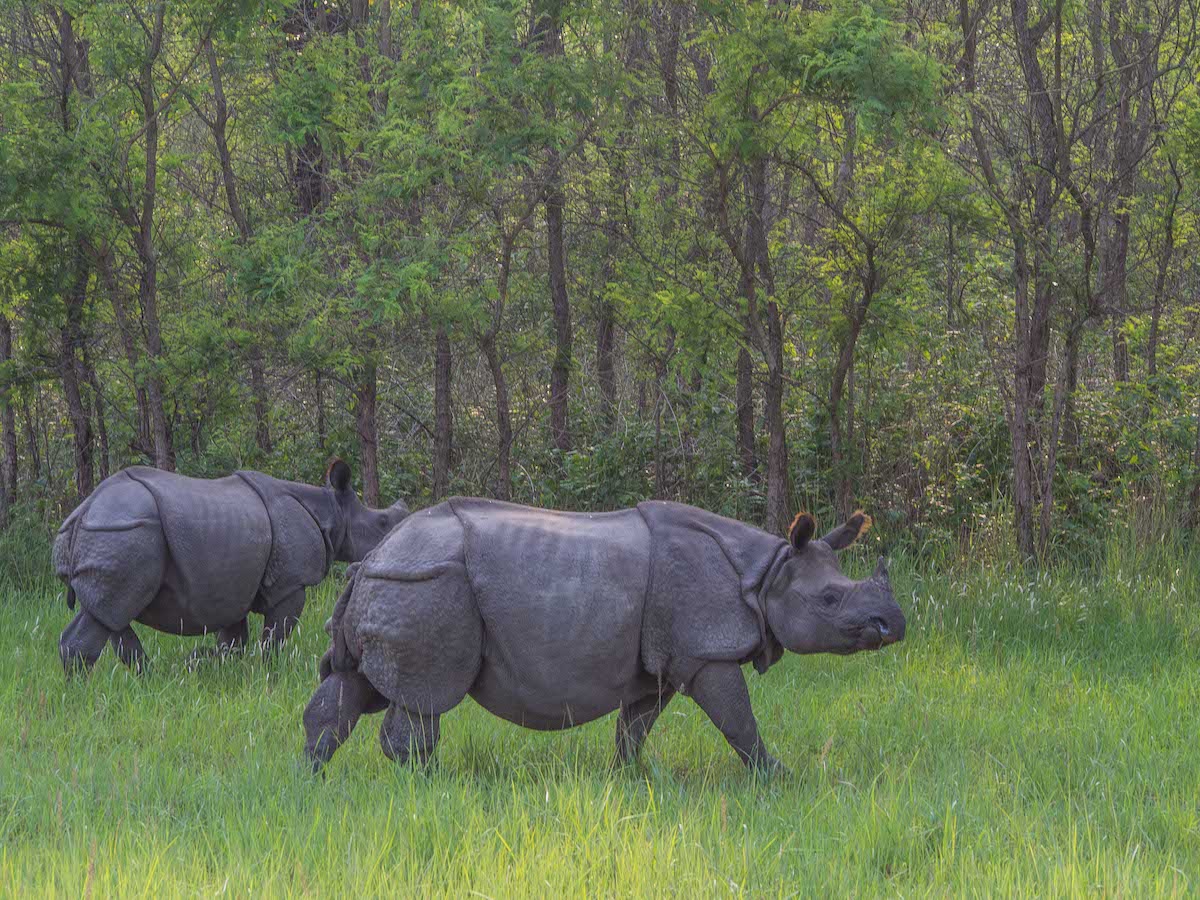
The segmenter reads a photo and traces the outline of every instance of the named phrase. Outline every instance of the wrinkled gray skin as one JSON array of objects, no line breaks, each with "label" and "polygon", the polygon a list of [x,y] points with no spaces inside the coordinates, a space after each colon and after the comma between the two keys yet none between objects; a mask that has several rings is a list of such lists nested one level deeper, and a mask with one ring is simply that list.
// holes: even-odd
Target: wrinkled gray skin
[{"label": "wrinkled gray skin", "polygon": [[56,538],[53,557],[57,575],[66,582],[68,607],[81,609],[60,636],[60,654],[66,671],[90,670],[108,642],[124,663],[140,671],[146,656],[130,623],[137,621],[163,632],[187,636],[216,632],[218,652],[243,648],[248,638],[248,614],[255,611],[264,617],[262,639],[270,650],[283,642],[295,626],[305,603],[305,587],[321,582],[333,561],[360,561],[409,511],[402,501],[383,511],[364,507],[352,489],[350,468],[339,459],[329,467],[324,488],[295,483],[248,471],[213,480],[196,479],[145,467],[131,467],[108,478],[66,519]]},{"label": "wrinkled gray skin", "polygon": [[394,759],[427,761],[439,738],[439,717],[469,695],[496,715],[529,728],[554,730],[584,723],[617,709],[617,758],[632,761],[662,709],[677,691],[694,698],[747,765],[770,770],[779,767],[759,737],[741,666],[751,661],[761,673],[789,651],[850,653],[884,646],[903,639],[906,619],[893,597],[882,560],[871,579],[856,582],[842,575],[835,555],[870,526],[862,512],[818,541],[811,516],[796,516],[788,541],[694,507],[657,501],[619,512],[592,515],[552,512],[491,501],[456,498],[411,516],[355,568],[327,626],[332,645],[320,664],[320,684],[304,713],[308,754],[316,772],[346,739],[361,715],[386,710],[381,732],[383,751]]}]

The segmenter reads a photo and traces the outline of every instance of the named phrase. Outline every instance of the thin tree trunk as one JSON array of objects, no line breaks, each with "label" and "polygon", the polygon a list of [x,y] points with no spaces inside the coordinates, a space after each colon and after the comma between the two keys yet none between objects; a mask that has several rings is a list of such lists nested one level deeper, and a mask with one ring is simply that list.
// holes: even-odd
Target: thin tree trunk
[{"label": "thin tree trunk", "polygon": [[359,443],[363,501],[369,506],[378,507],[380,494],[378,459],[378,430],[376,410],[377,388],[377,366],[371,358],[359,369],[354,390],[356,431]]},{"label": "thin tree trunk", "polygon": [[558,177],[555,176],[553,185],[547,192],[545,203],[548,243],[549,276],[555,332],[555,350],[550,383],[551,429],[555,448],[564,452],[570,450],[571,444],[568,417],[569,378],[572,361],[572,326],[565,272],[565,250],[563,240],[563,197]]},{"label": "thin tree trunk", "polygon": [[327,439],[327,426],[325,409],[323,380],[320,368],[314,370],[314,383],[316,406],[316,418],[318,441],[318,446],[323,455],[326,451]]},{"label": "thin tree trunk", "polygon": [[489,333],[480,338],[480,342],[493,380],[495,396],[498,438],[497,455],[497,475],[495,495],[498,500],[509,500],[511,495],[511,468],[510,453],[513,436],[511,424],[510,407],[506,379],[494,336]]},{"label": "thin tree trunk", "polygon": [[[23,429],[25,433],[26,449],[30,463],[32,480],[37,481],[41,479],[42,475],[41,456],[35,424],[36,420],[36,413],[31,410],[27,400],[22,403],[23,421]],[[40,392],[40,387],[36,389]]]},{"label": "thin tree trunk", "polygon": [[1187,519],[1189,526],[1194,528],[1200,525],[1200,392],[1197,396],[1197,405],[1195,417],[1195,435],[1192,459],[1192,485],[1189,495],[1189,505]]},{"label": "thin tree trunk", "polygon": [[256,428],[256,443],[261,453],[268,454],[274,452],[269,425],[269,402],[261,347],[256,338],[249,348],[249,364]]},{"label": "thin tree trunk", "polygon": [[94,398],[94,409],[96,424],[96,429],[100,450],[99,467],[101,482],[110,475],[111,457],[109,439],[106,423],[105,408],[105,398],[95,366],[91,362],[90,355],[85,344],[82,353],[82,364],[86,379],[92,390]]},{"label": "thin tree trunk", "polygon": [[84,400],[81,388],[81,366],[79,355],[82,345],[82,318],[90,272],[81,253],[76,253],[76,276],[64,299],[66,315],[60,334],[61,342],[59,368],[68,415],[72,427],[74,475],[77,498],[76,503],[88,498],[94,487],[94,480],[91,417]]},{"label": "thin tree trunk", "polygon": [[140,455],[149,456],[153,454],[148,400],[144,377],[139,364],[140,356],[137,336],[126,305],[125,299],[115,277],[111,250],[106,247],[96,255],[96,265],[113,310],[126,360],[134,383],[136,414],[134,449]]},{"label": "thin tree trunk", "polygon": [[773,534],[783,534],[787,523],[787,497],[788,491],[786,434],[783,407],[784,384],[783,377],[783,344],[781,316],[777,306],[773,301],[767,305],[768,343],[768,376],[765,394],[765,411],[769,440],[767,482],[766,529]]},{"label": "thin tree trunk", "polygon": [[1152,383],[1151,390],[1158,390],[1153,382],[1157,374],[1157,358],[1160,339],[1160,320],[1167,298],[1167,282],[1174,249],[1174,233],[1177,204],[1182,190],[1182,181],[1176,169],[1174,160],[1170,160],[1170,166],[1175,185],[1167,208],[1163,230],[1163,245],[1159,256],[1155,282],[1151,323],[1148,339],[1147,356],[1147,374]]},{"label": "thin tree trunk", "polygon": [[[564,241],[564,196],[560,152],[552,145],[547,154],[548,177],[544,195],[547,236],[548,273],[555,333],[555,350],[550,379],[550,395],[551,429],[554,446],[562,452],[569,451],[571,444],[568,416],[569,382],[572,359],[572,325],[566,277],[566,253]],[[534,4],[531,37],[540,43],[541,54],[548,60],[560,58],[563,54],[562,21],[562,0],[540,0]],[[548,95],[544,100],[546,119],[554,122],[558,116],[553,96]]]},{"label": "thin tree trunk", "polygon": [[[10,388],[0,383],[0,529],[7,524],[10,507],[15,500],[17,485],[17,442],[13,401]],[[12,359],[12,329],[8,317],[0,313],[0,368]]]},{"label": "thin tree trunk", "polygon": [[744,475],[752,481],[757,482],[760,476],[755,443],[753,383],[753,366],[749,351],[743,345],[739,350],[736,367],[736,390],[735,401],[737,428],[737,445]]},{"label": "thin tree trunk", "polygon": [[156,467],[174,472],[175,458],[164,404],[161,365],[164,356],[157,302],[157,279],[158,253],[154,241],[154,221],[157,196],[157,174],[159,127],[158,94],[154,81],[154,66],[161,50],[163,35],[164,3],[160,0],[156,7],[148,57],[141,70],[139,84],[141,97],[145,145],[141,216],[138,222],[137,249],[141,266],[139,294],[148,350],[152,368],[147,380]]},{"label": "thin tree trunk", "polygon": [[433,496],[435,500],[440,499],[448,494],[452,454],[452,417],[451,413],[452,359],[449,337],[444,327],[438,327],[436,334],[435,373],[435,441],[433,467]]},{"label": "thin tree trunk", "polygon": [[[235,222],[241,245],[249,243],[252,235],[248,218],[242,205],[237,177],[233,167],[228,138],[228,106],[223,87],[223,81],[214,46],[210,37],[206,36],[203,42],[213,88],[214,118],[208,123],[214,139],[222,172],[222,180],[231,217]],[[252,333],[252,343],[248,350],[248,364],[251,376],[256,443],[261,453],[270,454],[273,450],[269,426],[269,405],[262,350],[251,314],[250,329]]]}]

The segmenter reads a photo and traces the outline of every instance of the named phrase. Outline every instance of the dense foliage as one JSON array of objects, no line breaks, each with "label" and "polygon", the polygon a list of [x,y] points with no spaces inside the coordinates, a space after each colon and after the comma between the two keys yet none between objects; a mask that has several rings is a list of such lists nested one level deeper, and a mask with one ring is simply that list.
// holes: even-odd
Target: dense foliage
[{"label": "dense foliage", "polygon": [[1200,512],[1200,239],[1197,196],[1200,131],[1195,0],[1004,0],[831,2],[478,0],[315,4],[74,0],[61,5],[0,0],[0,516],[51,521],[112,470],[142,462],[207,476],[246,466],[311,481],[334,452],[356,461],[365,494],[422,504],[454,491],[599,510],[654,496],[681,499],[778,529],[798,506],[831,515],[869,504],[886,537],[918,548],[1010,544],[1023,559],[1091,554],[1112,508],[1154,497],[1184,521]]}]

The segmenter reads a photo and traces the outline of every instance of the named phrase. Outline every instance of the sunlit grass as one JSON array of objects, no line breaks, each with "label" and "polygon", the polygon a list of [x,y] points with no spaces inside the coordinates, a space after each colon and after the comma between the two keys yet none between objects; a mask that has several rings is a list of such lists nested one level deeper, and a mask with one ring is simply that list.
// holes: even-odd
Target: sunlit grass
[{"label": "sunlit grass", "polygon": [[320,780],[306,774],[300,714],[311,692],[335,583],[314,592],[297,638],[279,658],[247,657],[185,664],[196,641],[140,631],[153,663],[149,675],[135,679],[107,652],[88,681],[65,682],[57,660],[55,639],[69,617],[55,583],[0,596],[0,891],[28,896],[484,895],[619,895],[1038,894],[1192,895],[1200,885],[1200,628],[1195,619],[1199,568],[1166,552],[1156,559],[1115,559],[1098,575],[1033,575],[1003,568],[939,577],[897,563],[892,578],[910,620],[909,639],[886,653],[845,658],[790,658],[750,684],[761,728],[794,777],[762,784],[751,778],[692,702],[676,699],[660,719],[638,769],[611,770],[613,718],[557,735],[521,730],[467,702],[444,718],[437,765],[428,773],[393,766],[378,749],[378,716],[365,719]]}]

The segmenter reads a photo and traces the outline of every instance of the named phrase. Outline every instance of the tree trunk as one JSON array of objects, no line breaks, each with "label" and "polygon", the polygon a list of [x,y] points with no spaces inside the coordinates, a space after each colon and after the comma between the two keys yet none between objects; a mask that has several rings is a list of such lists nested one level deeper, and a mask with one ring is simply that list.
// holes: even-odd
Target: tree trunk
[{"label": "tree trunk", "polygon": [[545,202],[548,242],[549,279],[555,328],[555,351],[550,381],[551,430],[555,447],[562,452],[569,451],[571,444],[568,419],[568,399],[569,381],[572,358],[572,328],[565,272],[565,250],[563,240],[563,198],[560,181],[556,175],[553,186],[548,189]]},{"label": "tree trunk", "polygon": [[142,205],[136,244],[140,265],[139,296],[151,368],[147,382],[156,467],[174,472],[175,458],[164,403],[161,364],[164,356],[157,302],[157,279],[158,253],[154,241],[154,220],[157,195],[157,172],[159,127],[158,94],[154,81],[154,66],[162,46],[164,3],[160,1],[156,7],[148,57],[141,70],[139,83],[144,131],[144,179],[141,195]]},{"label": "tree trunk", "polygon": [[615,418],[617,397],[614,358],[615,336],[615,320],[613,306],[607,301],[601,301],[597,326],[597,376],[601,393],[602,411],[607,421],[611,422]]},{"label": "tree trunk", "polygon": [[1195,528],[1200,525],[1200,394],[1197,394],[1197,406],[1195,418],[1195,435],[1192,459],[1192,485],[1189,494],[1189,502],[1187,518],[1189,527]]},{"label": "tree trunk", "polygon": [[[25,433],[26,451],[29,458],[32,480],[36,481],[41,479],[42,475],[41,457],[35,423],[37,421],[36,412],[31,410],[27,400],[22,404],[23,420],[23,429]],[[40,388],[36,389],[40,392]]]},{"label": "tree trunk", "polygon": [[125,299],[115,277],[111,250],[106,247],[96,255],[96,265],[113,310],[126,360],[130,368],[131,377],[134,383],[136,414],[134,452],[141,456],[153,456],[149,408],[145,380],[139,364],[140,356],[137,336],[126,305]]},{"label": "tree trunk", "polygon": [[[557,147],[551,146],[547,156],[548,177],[544,196],[547,236],[548,273],[555,333],[555,350],[550,379],[550,395],[551,429],[554,446],[563,453],[569,451],[571,443],[568,416],[569,381],[572,362],[572,326],[566,276],[566,254],[564,240],[564,195],[560,153]],[[548,60],[560,58],[563,54],[561,0],[540,0],[534,4],[531,37],[539,42],[542,56]],[[544,98],[546,119],[552,122],[557,118],[556,104],[551,93]]]},{"label": "tree trunk", "polygon": [[354,390],[356,430],[359,443],[363,501],[369,506],[378,508],[380,493],[378,462],[378,431],[376,410],[377,388],[377,368],[374,359],[370,359],[359,369]]},{"label": "tree trunk", "polygon": [[256,428],[256,443],[262,454],[272,454],[273,448],[269,426],[269,403],[261,348],[256,338],[249,349],[249,363]]},{"label": "tree trunk", "polygon": [[785,422],[783,414],[783,343],[781,315],[775,302],[769,302],[767,309],[768,339],[768,376],[765,394],[765,410],[769,441],[767,480],[766,530],[774,534],[784,534],[788,519],[787,499],[788,493],[787,455]]},{"label": "tree trunk", "polygon": [[318,442],[318,446],[322,454],[326,454],[327,438],[327,428],[324,397],[323,380],[320,368],[314,370],[314,384],[316,407],[316,418]]},{"label": "tree trunk", "polygon": [[[7,524],[9,507],[15,500],[17,484],[17,442],[14,410],[11,388],[0,382],[0,529]],[[10,320],[4,315],[0,313],[0,369],[12,359],[12,330]]]},{"label": "tree trunk", "polygon": [[109,439],[106,423],[104,394],[95,367],[92,362],[86,344],[82,350],[82,366],[87,382],[93,391],[96,429],[100,450],[99,467],[101,482],[110,475],[111,457]]},{"label": "tree trunk", "polygon": [[[214,117],[209,123],[218,154],[227,203],[239,235],[239,244],[248,244],[252,235],[248,218],[242,205],[238,183],[233,166],[227,131],[229,116],[220,68],[211,38],[206,36],[202,44],[207,60],[213,89]],[[256,443],[262,454],[270,454],[273,450],[269,426],[269,401],[264,370],[263,355],[257,332],[255,318],[251,313],[249,325],[253,340],[248,351],[248,361],[251,377]]]},{"label": "tree trunk", "polygon": [[452,417],[451,413],[452,359],[449,337],[444,327],[438,327],[436,335],[435,378],[435,441],[433,467],[433,496],[435,500],[440,499],[448,494],[452,455]]},{"label": "tree trunk", "polygon": [[735,403],[737,426],[737,447],[742,463],[743,474],[753,482],[757,482],[760,476],[756,452],[755,436],[753,384],[753,366],[749,352],[744,345],[739,350],[736,369],[736,388]]},{"label": "tree trunk", "polygon": [[76,254],[76,272],[74,281],[64,298],[65,320],[60,332],[61,341],[59,367],[69,420],[72,426],[74,475],[77,496],[76,503],[81,502],[89,496],[94,487],[94,480],[91,417],[82,393],[81,365],[79,354],[83,344],[82,321],[90,272],[81,252]]},{"label": "tree trunk", "polygon": [[488,369],[492,374],[492,383],[496,392],[496,487],[495,494],[497,500],[508,500],[512,494],[512,471],[511,456],[513,433],[508,397],[508,383],[504,376],[504,367],[500,359],[500,354],[496,347],[496,338],[486,333],[479,341],[485,359],[487,359]]},{"label": "tree trunk", "polygon": [[1175,184],[1165,214],[1162,249],[1159,254],[1154,291],[1152,315],[1147,348],[1147,374],[1151,382],[1151,390],[1158,390],[1153,382],[1157,374],[1157,357],[1160,338],[1160,324],[1161,316],[1167,300],[1167,282],[1174,250],[1176,209],[1182,190],[1182,181],[1177,171],[1173,158],[1169,164]]}]

